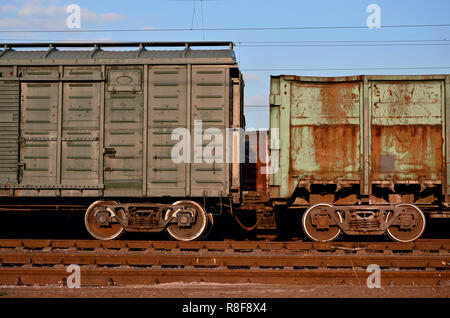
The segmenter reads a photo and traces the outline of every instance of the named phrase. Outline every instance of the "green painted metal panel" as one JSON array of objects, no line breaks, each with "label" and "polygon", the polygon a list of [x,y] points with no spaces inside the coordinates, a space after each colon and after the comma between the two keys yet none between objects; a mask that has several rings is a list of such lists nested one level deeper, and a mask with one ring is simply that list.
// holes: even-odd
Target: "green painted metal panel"
[{"label": "green painted metal panel", "polygon": [[[81,80],[85,81],[100,80],[102,77],[101,71],[101,67],[99,66],[66,66],[68,67],[64,67],[63,76],[64,79],[72,80],[76,80],[80,81]],[[84,85],[86,83],[80,83],[80,85]]]},{"label": "green painted metal panel", "polygon": [[[99,183],[99,150],[100,102],[100,88],[101,86],[99,82],[65,82],[63,85],[62,129],[61,162],[61,184],[86,185],[95,185]],[[84,98],[75,98],[77,97],[86,97]]]},{"label": "green painted metal panel", "polygon": [[371,134],[372,138],[371,147],[371,153],[372,177],[373,181],[386,180],[400,181],[409,180],[419,182],[426,180],[440,180],[444,173],[443,146],[443,119],[442,115],[444,86],[444,81],[371,81]]},{"label": "green painted metal panel", "polygon": [[103,168],[105,189],[104,192],[105,196],[142,196],[143,150],[143,108],[144,104],[142,86],[141,68],[126,66],[120,67],[109,67],[107,70],[109,78],[105,95],[105,104],[104,143]]},{"label": "green painted metal panel", "polygon": [[[341,180],[359,182],[361,176],[360,129],[360,107],[361,83],[357,81],[345,82],[314,82],[291,80],[281,77],[278,85],[278,79],[272,82],[278,89],[272,88],[272,96],[271,101],[275,103],[279,100],[280,104],[279,108],[272,104],[271,128],[280,128],[280,169],[279,174],[272,177],[272,196],[277,194],[276,186],[279,186],[279,196],[283,198],[290,197],[299,183],[327,182]],[[275,122],[279,116],[279,123]]]},{"label": "green painted metal panel", "polygon": [[210,66],[206,67],[196,66],[192,66],[192,86],[191,131],[191,139],[193,151],[191,156],[193,161],[190,167],[190,174],[191,178],[190,183],[192,196],[224,196],[228,195],[230,182],[229,171],[229,163],[226,162],[226,130],[229,126],[229,121],[230,103],[229,96],[230,92],[228,68]]},{"label": "green painted metal panel", "polygon": [[[271,135],[270,144],[270,152],[272,156],[280,157],[279,133],[280,129],[280,107],[281,103],[280,88],[280,77],[271,77],[270,94],[270,137]],[[277,171],[269,176],[270,188],[270,196],[276,198],[280,197],[281,173],[281,169],[277,169]]]},{"label": "green painted metal panel", "polygon": [[48,82],[44,83],[21,83],[21,125],[20,132],[21,136],[20,149],[20,160],[22,167],[20,183],[34,185],[53,185],[57,184],[56,172],[57,158],[57,123],[58,87],[58,83],[54,82]]},{"label": "green painted metal panel", "polygon": [[175,128],[186,128],[187,122],[187,89],[188,85],[187,70],[186,66],[154,66],[149,69],[149,74],[148,89],[149,93],[148,114],[148,148],[147,171],[147,194],[150,196],[186,196],[186,170],[189,163],[175,163],[172,159],[171,150],[178,141],[172,139],[172,133]]},{"label": "green painted metal panel", "polygon": [[445,146],[448,132],[444,118],[448,116],[446,106],[448,102],[448,76],[371,76],[324,78],[312,77],[280,76],[271,79],[271,128],[280,128],[280,151],[281,173],[271,176],[271,197],[276,198],[289,198],[297,186],[307,186],[315,182],[336,183],[340,181],[361,184],[361,194],[366,195],[371,194],[371,185],[381,183],[421,183],[426,182],[447,184],[449,159],[444,159],[448,151]]},{"label": "green painted metal panel", "polygon": [[[229,165],[221,162],[176,164],[172,161],[171,152],[174,142],[170,137],[174,128],[188,128],[194,143],[193,122],[200,119],[204,124],[202,132],[211,128],[217,128],[224,137],[229,124],[230,108],[229,66],[236,67],[232,51],[227,50],[217,55],[217,50],[193,52],[180,50],[176,52],[157,53],[156,60],[153,51],[140,50],[131,54],[126,53],[119,59],[120,52],[91,52],[89,56],[76,51],[66,53],[65,58],[57,59],[58,50],[45,53],[26,52],[27,58],[14,61],[3,55],[0,69],[1,77],[20,80],[22,95],[14,99],[20,107],[21,118],[13,115],[1,116],[5,119],[20,120],[20,139],[16,136],[16,146],[20,144],[20,156],[11,167],[4,164],[3,168],[17,172],[17,166],[22,167],[16,195],[25,196],[40,196],[51,195],[72,196],[99,195],[112,196],[208,196],[227,195],[229,184]],[[209,142],[202,139],[200,146],[202,153]],[[214,143],[223,149],[225,155],[225,141]],[[11,156],[4,155],[1,160],[10,160],[16,151]],[[101,65],[94,56],[102,58]],[[205,159],[212,158],[205,153]],[[194,151],[190,155],[194,161]]]}]

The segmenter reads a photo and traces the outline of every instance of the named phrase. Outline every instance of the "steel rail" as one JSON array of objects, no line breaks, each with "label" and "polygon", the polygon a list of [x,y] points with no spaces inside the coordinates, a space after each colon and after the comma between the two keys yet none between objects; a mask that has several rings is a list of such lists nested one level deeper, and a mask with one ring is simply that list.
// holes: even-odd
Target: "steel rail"
[{"label": "steel rail", "polygon": [[65,251],[55,252],[27,251],[29,252],[0,251],[0,262],[1,266],[22,265],[37,266],[66,265],[75,264],[79,265],[114,266],[132,266],[163,267],[190,267],[200,269],[204,267],[215,268],[232,268],[263,269],[272,268],[301,270],[309,268],[354,268],[358,267],[365,268],[372,264],[376,264],[382,268],[423,269],[440,269],[450,274],[450,254],[438,255],[337,255],[330,254],[322,255],[299,254],[279,255],[271,253],[242,254],[238,253],[204,253],[200,252],[188,253],[173,253],[161,252],[155,253],[139,252],[123,252],[117,251],[113,253],[108,251],[102,252],[95,251],[87,252],[69,252]]},{"label": "steel rail", "polygon": [[450,250],[450,240],[422,239],[410,243],[388,242],[317,242],[291,241],[287,242],[273,241],[193,241],[189,242],[169,241],[149,241],[115,240],[111,241],[89,240],[69,240],[61,239],[53,240],[31,239],[0,239],[0,249],[20,248],[37,250],[42,249],[73,249],[78,250],[113,249],[144,250],[201,251],[222,251],[226,252],[235,251],[246,252],[263,251],[267,250],[272,251],[298,251],[296,252],[308,251],[312,253],[319,252],[340,251],[358,253],[370,252],[387,253],[416,253],[420,251],[439,253],[448,253]]},{"label": "steel rail", "polygon": [[[365,286],[369,273],[364,270],[307,270],[303,271],[289,270],[232,270],[226,269],[220,270],[203,269],[199,270],[185,269],[162,269],[152,270],[140,268],[136,269],[124,268],[108,269],[90,268],[81,268],[80,286],[107,286],[146,285],[175,282],[181,282],[248,283],[306,285],[356,285]],[[1,268],[0,273],[0,285],[41,285],[58,284],[62,286],[66,285],[68,274],[64,268],[55,269],[35,268]],[[381,286],[445,286],[450,278],[450,273],[446,272],[424,271],[381,271]]]},{"label": "steel rail", "polygon": [[292,284],[363,285],[370,273],[366,272],[367,265],[376,264],[381,268],[382,285],[406,285],[447,286],[450,280],[450,242],[446,240],[420,240],[413,243],[345,242],[320,243],[308,242],[270,242],[222,241],[218,242],[132,241],[58,240],[32,240],[9,239],[0,241],[0,285],[67,284],[66,280],[70,274],[66,270],[69,264],[79,264],[83,286],[136,285],[175,282],[256,283],[275,284]]}]

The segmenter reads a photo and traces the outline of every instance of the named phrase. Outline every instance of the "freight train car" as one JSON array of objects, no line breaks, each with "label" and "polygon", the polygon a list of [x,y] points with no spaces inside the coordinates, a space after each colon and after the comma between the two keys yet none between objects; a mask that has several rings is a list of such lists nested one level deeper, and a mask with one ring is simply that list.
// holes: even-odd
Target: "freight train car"
[{"label": "freight train car", "polygon": [[105,240],[117,238],[125,231],[158,232],[166,230],[174,239],[186,241],[203,238],[215,222],[212,214],[230,214],[246,231],[280,229],[279,215],[296,214],[302,219],[296,225],[313,241],[333,241],[342,233],[350,235],[379,235],[387,233],[393,240],[405,242],[416,240],[424,232],[427,218],[449,218],[450,174],[450,109],[449,75],[411,76],[363,76],[324,78],[289,76],[272,76],[270,92],[270,131],[244,132],[243,99],[243,81],[230,42],[148,43],[127,43],[6,44],[0,58],[0,211],[10,211],[49,208],[64,209],[85,207],[85,228],[95,238]]},{"label": "freight train car", "polygon": [[[156,232],[166,230],[177,240],[193,240],[201,237],[212,224],[212,216],[207,212],[229,197],[238,200],[240,195],[240,165],[223,160],[206,160],[216,155],[215,151],[226,153],[225,140],[214,140],[207,134],[227,136],[225,130],[231,127],[238,132],[243,124],[242,95],[243,83],[230,42],[142,43],[5,44],[0,56],[0,198],[2,210],[53,204],[62,207],[69,202],[89,203],[85,218],[86,228],[93,237],[104,240],[116,238],[124,231]],[[187,146],[181,158],[181,164],[173,161],[174,146],[181,142]],[[173,138],[174,129],[181,129],[178,140]]]},{"label": "freight train car", "polygon": [[307,77],[283,75],[271,77],[270,108],[270,131],[276,131],[280,138],[272,138],[271,155],[279,158],[280,167],[276,173],[270,175],[270,196],[273,205],[288,208],[302,208],[302,226],[306,235],[313,240],[328,241],[335,239],[343,232],[350,235],[369,234],[379,235],[386,233],[395,240],[405,242],[415,240],[424,232],[427,216],[437,218],[449,218],[450,172],[450,83],[448,75],[408,76]]}]

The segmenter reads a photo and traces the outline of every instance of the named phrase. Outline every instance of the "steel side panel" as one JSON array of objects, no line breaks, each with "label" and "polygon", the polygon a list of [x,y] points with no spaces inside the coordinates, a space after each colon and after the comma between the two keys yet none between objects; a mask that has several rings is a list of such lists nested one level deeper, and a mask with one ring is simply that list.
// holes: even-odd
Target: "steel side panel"
[{"label": "steel side panel", "polygon": [[[281,102],[280,93],[280,79],[276,77],[271,77],[270,88],[270,133],[270,156],[279,160],[280,154],[279,138],[280,130],[280,106]],[[281,174],[281,169],[278,169],[273,173],[269,175],[270,189],[270,196],[276,198],[280,196]]]},{"label": "steel side panel", "polygon": [[58,82],[47,82],[45,83],[21,83],[21,136],[22,140],[20,150],[20,162],[24,164],[22,174],[21,184],[39,185],[55,185],[57,182],[56,178],[57,126]]},{"label": "steel side panel", "polygon": [[443,81],[372,81],[371,86],[371,134],[372,138],[371,151],[372,180],[413,180],[417,181],[426,180],[432,180],[441,181],[444,174],[443,147],[443,138],[442,95],[444,91]]},{"label": "steel side panel", "polygon": [[446,146],[443,150],[445,151],[444,155],[446,159],[446,165],[445,169],[446,173],[446,187],[447,188],[443,189],[444,194],[450,195],[450,138],[450,108],[449,110],[450,104],[450,78],[448,75],[445,80],[445,93],[443,97],[444,106],[443,108],[445,116],[445,135],[444,133]]},{"label": "steel side panel", "polygon": [[100,106],[100,82],[88,82],[78,83],[64,83],[63,90],[62,143],[62,161],[61,184],[94,185],[98,184],[99,154],[99,128]]},{"label": "steel side panel", "polygon": [[186,128],[187,104],[187,84],[188,82],[186,66],[155,66],[149,68],[149,75],[148,90],[149,94],[148,111],[148,147],[147,196],[186,196],[186,167],[189,163],[175,163],[172,159],[172,149],[181,140],[172,140],[172,134],[175,128]]},{"label": "steel side panel", "polygon": [[228,195],[230,178],[229,177],[229,163],[226,163],[226,129],[229,125],[229,79],[228,68],[209,66],[202,67],[198,66],[192,66],[192,98],[191,121],[191,139],[193,151],[191,156],[192,160],[191,167],[191,195],[200,197],[207,196],[224,196]]},{"label": "steel side panel", "polygon": [[104,147],[116,152],[112,155],[104,154],[104,183],[105,187],[104,196],[142,196],[142,173],[143,157],[142,153],[143,137],[143,114],[142,67],[135,66],[107,67],[108,81],[105,86],[105,118]]},{"label": "steel side panel", "polygon": [[19,81],[0,81],[0,129],[1,133],[0,138],[0,184],[17,183],[18,169],[18,155],[19,151],[18,147],[19,125]]},{"label": "steel side panel", "polygon": [[280,151],[280,168],[279,166],[280,174],[280,196],[284,198],[289,197],[292,193],[290,186],[289,173],[291,157],[290,147],[291,113],[290,111],[291,107],[291,83],[287,81],[281,80],[280,83],[280,87],[281,103],[279,117],[279,122],[280,126],[279,135],[280,139],[279,143]]},{"label": "steel side panel", "polygon": [[[289,181],[289,193],[284,193],[289,196],[295,190],[298,181],[305,180],[315,181],[346,180],[359,181],[361,176],[360,157],[360,102],[361,86],[359,82],[329,83],[314,83],[292,82],[290,96],[290,123],[285,126],[290,126]],[[281,161],[285,160],[282,155]]]}]

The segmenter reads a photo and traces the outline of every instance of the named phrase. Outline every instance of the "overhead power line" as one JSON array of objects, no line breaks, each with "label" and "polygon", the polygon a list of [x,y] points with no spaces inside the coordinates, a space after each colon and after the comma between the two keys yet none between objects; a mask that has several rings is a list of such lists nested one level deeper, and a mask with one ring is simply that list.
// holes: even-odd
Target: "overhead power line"
[{"label": "overhead power line", "polygon": [[[119,32],[175,32],[198,31],[268,31],[272,30],[276,31],[285,30],[319,30],[342,29],[368,29],[368,27],[364,25],[357,26],[297,26],[275,27],[241,27],[219,28],[163,28],[141,29],[78,29],[42,30],[14,30],[16,29],[8,30],[6,29],[0,30],[0,33],[96,33]],[[441,27],[450,27],[450,24],[407,24],[403,25],[384,25],[380,28],[418,28]]]},{"label": "overhead power line", "polygon": [[450,45],[450,41],[449,43],[386,43],[364,44],[268,44],[248,45],[244,44],[237,46],[244,47],[371,47],[394,46],[446,46]]},{"label": "overhead power line", "polygon": [[[385,46],[389,47],[398,46],[450,46],[450,40],[387,40],[383,41],[377,40],[358,41],[352,40],[348,41],[344,40],[338,41],[263,41],[259,42],[255,41],[242,41],[234,42],[236,47],[281,47],[279,48],[286,47],[381,47]],[[2,38],[0,41],[20,41],[43,42],[59,43],[72,42],[78,43],[91,42],[95,42],[98,40],[77,40],[49,39],[44,40],[38,39]]]},{"label": "overhead power line", "polygon": [[421,70],[444,69],[450,69],[450,66],[432,66],[428,67],[368,67],[346,68],[255,68],[241,69],[241,71],[246,72],[274,71],[346,71],[369,70]]},{"label": "overhead power line", "polygon": [[[446,43],[450,43],[450,40],[444,39],[424,39],[420,40],[412,39],[399,39],[397,40],[312,40],[290,41],[233,41],[236,45],[249,44],[253,45],[254,44],[300,44],[341,43],[402,43],[431,42]],[[0,38],[0,41],[38,41],[53,42],[57,41],[68,42],[88,42],[103,41],[100,39],[76,39],[72,40],[62,39],[46,39],[24,38]]]},{"label": "overhead power line", "polygon": [[244,105],[245,108],[269,108],[269,105]]},{"label": "overhead power line", "polygon": [[450,40],[444,39],[397,39],[393,40],[307,40],[285,41],[235,41],[238,45],[239,43],[248,44],[281,44],[304,43],[339,43],[343,42],[352,43],[373,43],[384,42],[388,43],[397,42],[407,42],[405,43],[414,42],[450,42]]}]

